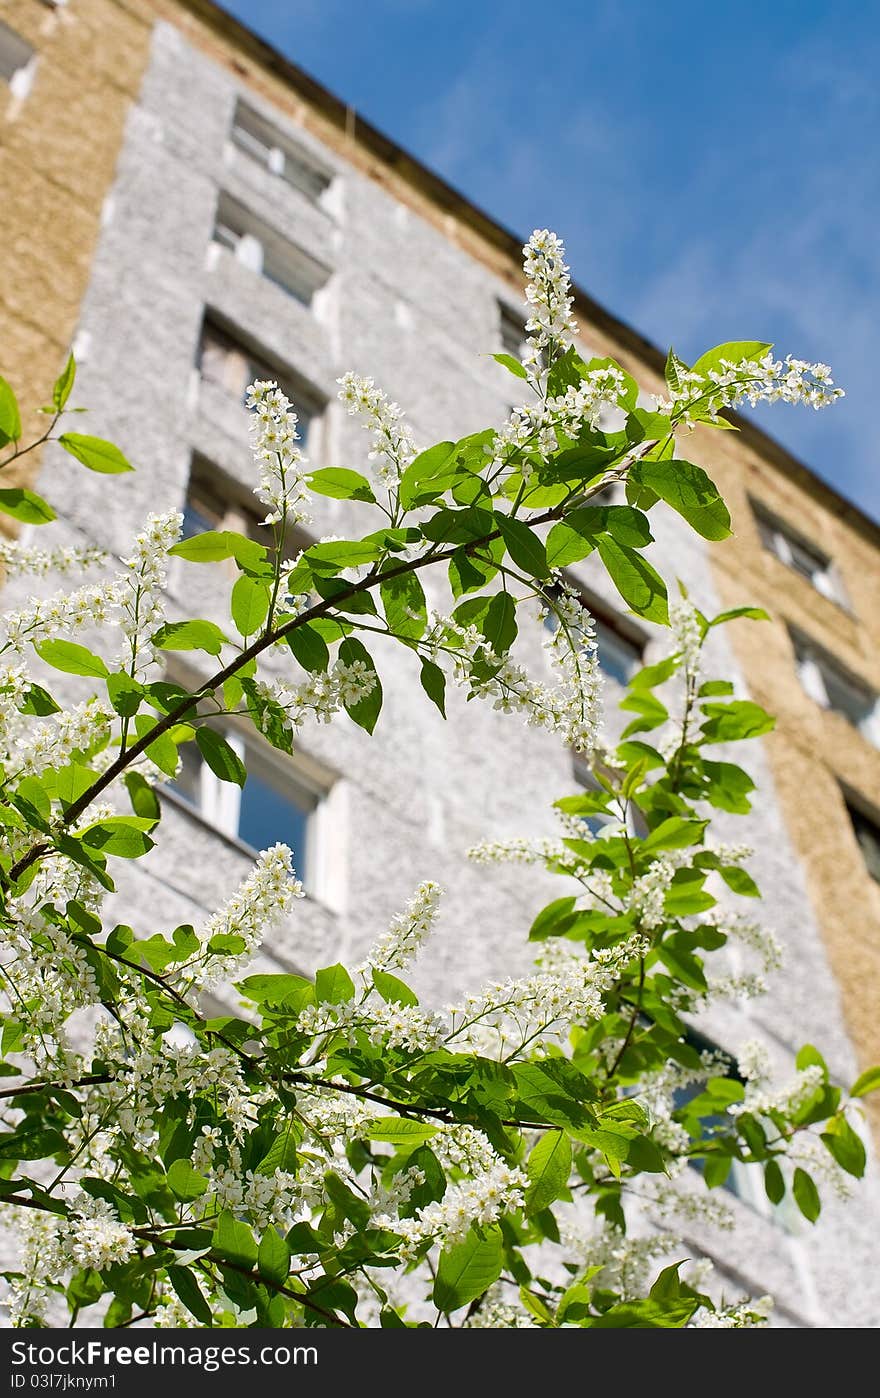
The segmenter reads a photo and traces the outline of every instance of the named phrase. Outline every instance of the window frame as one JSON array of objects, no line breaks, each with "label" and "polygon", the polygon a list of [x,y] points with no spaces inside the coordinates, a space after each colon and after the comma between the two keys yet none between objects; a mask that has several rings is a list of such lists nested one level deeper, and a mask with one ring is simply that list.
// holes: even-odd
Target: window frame
[{"label": "window frame", "polygon": [[[260,771],[271,773],[263,781],[274,788],[293,805],[300,805],[296,796],[286,797],[286,790],[304,793],[313,804],[300,806],[305,815],[305,836],[300,869],[294,860],[295,871],[310,896],[326,901],[325,849],[328,831],[327,804],[334,783],[328,772],[320,775],[295,757],[277,751],[256,733],[246,732],[242,725],[229,720],[210,725],[225,738],[250,772],[260,779]],[[255,859],[260,851],[239,835],[242,790],[235,783],[223,782],[211,770],[196,748],[198,767],[198,802],[193,801],[174,785],[167,783],[159,788],[160,794],[251,859]]]},{"label": "window frame", "polygon": [[[835,562],[823,549],[757,499],[748,496],[749,504],[763,548],[791,571],[802,577],[820,594],[845,609],[850,610],[840,574]],[[798,561],[798,551],[808,561],[813,560],[815,567],[803,567]]]},{"label": "window frame", "polygon": [[0,17],[0,82],[5,83],[12,98],[20,101],[27,97],[32,85],[38,56],[37,51],[32,44],[12,26]]},{"label": "window frame", "polygon": [[[274,361],[243,332],[239,331],[209,306],[204,315],[197,345],[195,365],[200,384],[209,384],[245,405],[247,385],[257,379],[276,381],[291,401],[299,419],[301,429],[304,424],[307,430],[300,434],[300,447],[313,463],[318,464],[321,458],[324,439],[327,403],[324,397],[294,370]],[[225,365],[229,370],[229,377],[205,372],[205,352],[210,349],[226,355]],[[233,356],[238,356],[243,362],[240,391],[232,382]]]},{"label": "window frame", "polygon": [[[794,653],[796,670],[804,692],[825,711],[839,714],[874,747],[880,748],[880,697],[866,681],[855,675],[838,659],[800,630],[789,626],[789,635]],[[833,702],[828,682],[829,678],[843,691],[849,690],[855,698],[862,697],[866,706],[859,718],[854,716],[855,709],[849,710]]]},{"label": "window frame", "polygon": [[[498,341],[502,352],[510,355],[518,361],[522,361],[526,347],[528,335],[526,328],[527,317],[517,307],[501,298],[497,298],[498,322]],[[513,332],[518,331],[515,343]]]},{"label": "window frame", "polygon": [[[867,876],[880,886],[880,816],[874,811],[859,797],[844,788],[841,792],[852,830]],[[867,852],[861,833],[862,829],[867,832],[870,842],[876,845],[876,852]],[[876,860],[876,869],[871,866],[874,859]]]},{"label": "window frame", "polygon": [[[273,535],[269,528],[261,524],[261,510],[256,497],[202,453],[193,450],[182,510],[185,519],[192,492],[202,489],[215,509],[214,514],[215,522],[209,522],[208,529],[229,530],[242,534],[267,548],[271,553],[273,549]],[[288,522],[285,532],[284,559],[291,559],[317,541],[300,525]],[[184,531],[184,538],[197,537]]]},{"label": "window frame", "polygon": [[236,260],[279,288],[296,302],[314,313],[319,309],[321,297],[331,276],[331,268],[319,261],[225,190],[221,189],[218,197],[212,237],[213,246],[226,248]]},{"label": "window frame", "polygon": [[258,165],[296,191],[318,208],[326,209],[326,201],[336,178],[336,172],[246,101],[239,97],[234,108],[229,130],[229,141],[234,148],[241,151]]}]

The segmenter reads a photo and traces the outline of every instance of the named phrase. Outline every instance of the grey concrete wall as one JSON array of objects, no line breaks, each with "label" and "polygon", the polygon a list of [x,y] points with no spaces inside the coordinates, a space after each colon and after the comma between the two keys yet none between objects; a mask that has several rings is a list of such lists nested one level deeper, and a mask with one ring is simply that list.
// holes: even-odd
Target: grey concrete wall
[{"label": "grey concrete wall", "polygon": [[[212,307],[328,399],[318,464],[363,465],[367,438],[334,402],[335,377],[349,367],[370,375],[405,407],[421,445],[498,423],[515,397],[516,382],[486,356],[498,348],[497,298],[505,291],[488,271],[383,191],[248,93],[248,101],[337,172],[329,206],[318,208],[228,143],[238,89],[233,78],[187,44],[174,28],[160,23],[140,101],[132,110],[79,328],[82,358],[77,399],[91,408],[90,429],[117,440],[138,470],[113,482],[75,469],[60,453],[47,456],[43,483],[63,508],[68,532],[119,553],[147,511],[183,505],[191,452],[196,447],[239,481],[253,480],[243,413],[196,383],[193,368],[204,307]],[[302,900],[264,955],[267,963],[307,969],[360,954],[423,877],[437,878],[447,889],[439,932],[413,978],[426,998],[442,1002],[492,976],[528,967],[525,933],[538,907],[560,891],[546,877],[510,866],[486,870],[468,865],[463,852],[476,840],[552,832],[551,802],[573,789],[570,756],[555,739],[453,694],[446,725],[422,694],[413,657],[378,647],[386,707],[372,740],[345,718],[303,734],[302,750],[338,776],[326,835],[333,871],[324,897]],[[788,962],[767,1000],[714,1011],[703,1028],[733,1051],[748,1037],[765,1037],[782,1067],[790,1067],[793,1047],[808,1038],[827,1049],[834,1072],[846,1078],[854,1068],[837,997],[807,897],[804,875],[785,832],[761,746],[753,744],[747,761],[762,791],[745,836],[734,819],[727,834],[755,845],[754,873],[767,895],[762,913],[787,944]],[[880,1206],[875,1174],[845,1211],[830,1203],[817,1229],[790,1232],[735,1198],[736,1234],[696,1236],[694,1246],[711,1250],[735,1284],[778,1296],[783,1324],[874,1325],[880,1299],[876,1237]],[[144,933],[200,918],[248,872],[248,856],[186,812],[168,804],[166,836],[156,853],[129,872],[117,898],[117,913]],[[333,269],[318,318],[226,254],[207,257],[218,193],[224,189]],[[654,558],[662,572],[681,576],[705,611],[715,610],[704,543],[669,514],[657,513]],[[217,606],[196,566],[179,564],[171,572],[171,611]],[[314,532],[344,535],[367,526],[362,506],[323,501]],[[574,572],[616,606],[607,582],[588,562]],[[736,676],[733,654],[719,635],[712,654],[719,673]],[[538,623],[526,641],[533,665],[541,666]],[[426,578],[430,602],[443,602],[443,587]],[[662,636],[649,640],[648,661],[661,653]],[[613,726],[614,684],[609,687],[609,725]]]}]

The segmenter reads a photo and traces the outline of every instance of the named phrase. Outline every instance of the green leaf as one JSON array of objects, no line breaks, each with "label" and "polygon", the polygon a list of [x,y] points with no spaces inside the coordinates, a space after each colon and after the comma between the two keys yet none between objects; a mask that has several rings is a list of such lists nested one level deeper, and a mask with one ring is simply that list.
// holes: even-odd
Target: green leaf
[{"label": "green leaf", "polygon": [[246,638],[253,635],[260,629],[268,613],[270,597],[270,584],[242,574],[233,586],[230,605],[232,619],[240,634]]},{"label": "green leaf", "polygon": [[668,389],[673,393],[680,389],[684,381],[683,377],[688,371],[688,365],[676,356],[672,348],[669,348],[665,369],[665,377]]},{"label": "green leaf", "polygon": [[444,492],[453,481],[458,472],[456,460],[456,444],[445,440],[420,453],[403,472],[398,489],[398,498],[404,509],[410,509],[417,503],[430,501]]},{"label": "green leaf", "polygon": [[821,1202],[817,1188],[811,1176],[799,1166],[795,1171],[793,1182],[793,1192],[795,1200],[803,1216],[810,1222],[815,1222],[818,1218],[821,1211]]},{"label": "green leaf", "polygon": [[37,494],[24,488],[0,488],[0,511],[22,522],[37,525],[54,520],[57,516],[53,508]]},{"label": "green leaf", "polygon": [[66,673],[104,678],[108,675],[107,667],[103,660],[84,647],[69,641],[49,639],[35,645],[35,649],[39,657],[54,668]]},{"label": "green leaf", "polygon": [[154,844],[145,831],[153,826],[153,822],[136,816],[118,816],[105,819],[87,826],[80,836],[82,843],[91,849],[100,851],[104,855],[112,855],[124,858],[137,858],[149,852]]},{"label": "green leaf", "polygon": [[513,356],[506,353],[494,353],[492,358],[516,376],[522,379],[527,379],[527,372],[522,363]]},{"label": "green leaf", "polygon": [[620,594],[634,612],[651,621],[666,625],[669,619],[666,587],[664,581],[648,562],[636,551],[622,545],[608,537],[603,537],[598,544],[600,557]]},{"label": "green leaf", "polygon": [[702,708],[706,718],[702,726],[704,741],[709,744],[733,741],[759,736],[771,731],[775,726],[775,718],[754,702],[745,700],[738,700],[725,704],[719,703],[703,704]]},{"label": "green leaf", "polygon": [[213,1322],[213,1314],[194,1276],[188,1268],[182,1266],[168,1265],[167,1276],[172,1288],[182,1303],[203,1326],[210,1328]]},{"label": "green leaf", "polygon": [[493,596],[482,620],[478,625],[495,653],[501,656],[507,652],[517,636],[516,605],[509,593],[502,591]]},{"label": "green leaf", "polygon": [[635,463],[630,470],[630,476],[639,485],[646,486],[673,508],[703,537],[713,541],[722,540],[730,535],[730,515],[715,485],[701,468],[688,462],[673,460],[643,460]]},{"label": "green leaf", "polygon": [[445,695],[446,677],[442,669],[433,662],[428,660],[423,660],[421,665],[420,680],[423,689],[439,710],[444,719],[446,718]]},{"label": "green leaf", "polygon": [[72,762],[54,772],[56,797],[65,807],[74,803],[99,777],[98,773],[80,764]]},{"label": "green leaf", "polygon": [[130,772],[124,775],[124,781],[128,791],[134,813],[143,818],[156,822],[161,818],[161,807],[156,793],[148,781],[139,772]]},{"label": "green leaf", "polygon": [[718,370],[723,362],[738,365],[749,360],[761,359],[772,347],[772,343],[749,341],[736,341],[721,344],[703,354],[693,366],[693,372],[705,376],[709,370]]},{"label": "green leaf", "polygon": [[64,433],[58,439],[61,446],[90,470],[103,474],[117,474],[131,471],[134,469],[121,451],[111,442],[95,437],[74,433]]},{"label": "green leaf", "polygon": [[311,623],[305,623],[286,633],[285,640],[292,653],[303,668],[311,673],[323,673],[329,668],[330,655],[327,643]]},{"label": "green leaf", "polygon": [[764,1169],[764,1182],[766,1195],[772,1204],[778,1205],[784,1197],[786,1190],[785,1181],[780,1167],[777,1161],[771,1157],[766,1163]]},{"label": "green leaf", "polygon": [[468,1304],[486,1291],[501,1275],[504,1257],[501,1231],[496,1225],[479,1230],[473,1225],[462,1242],[443,1249],[440,1255],[433,1291],[433,1302],[441,1313],[448,1313]]},{"label": "green leaf", "polygon": [[374,1119],[369,1123],[367,1134],[370,1139],[392,1144],[399,1150],[409,1151],[423,1145],[437,1133],[438,1128],[428,1123],[409,1118],[388,1116]]},{"label": "green leaf", "polygon": [[318,1003],[342,1003],[351,1000],[355,994],[355,986],[348,972],[340,962],[316,971],[315,990]]},{"label": "green leaf", "polygon": [[175,1197],[185,1202],[193,1201],[205,1194],[209,1188],[208,1181],[193,1168],[189,1161],[181,1158],[174,1161],[167,1170],[168,1185]]},{"label": "green leaf", "polygon": [[267,552],[265,546],[235,531],[205,531],[190,538],[182,540],[168,550],[169,554],[197,563],[208,563],[233,558],[241,567],[258,567],[266,560]]},{"label": "green leaf", "polygon": [[880,1089],[880,1066],[875,1066],[866,1070],[858,1077],[850,1090],[850,1097],[857,1098],[866,1095],[871,1092]]},{"label": "green leaf", "polygon": [[720,875],[731,890],[741,896],[752,897],[760,897],[760,889],[747,871],[737,866],[724,866],[719,868]]},{"label": "green leaf", "polygon": [[108,696],[115,711],[125,717],[131,717],[137,712],[146,697],[144,688],[139,682],[123,672],[113,672],[107,676],[107,686]]},{"label": "green leaf", "polygon": [[257,1172],[266,1175],[273,1175],[276,1169],[292,1173],[296,1171],[298,1163],[296,1135],[289,1122],[275,1139],[267,1152],[260,1161],[257,1167]]},{"label": "green leaf", "polygon": [[371,973],[373,983],[380,996],[388,1003],[394,1003],[412,1006],[418,1005],[418,997],[405,983],[396,976],[373,967]]},{"label": "green leaf", "polygon": [[710,628],[738,618],[746,618],[763,621],[769,621],[771,616],[762,608],[750,606],[743,606],[721,612],[709,622]]},{"label": "green leaf", "polygon": [[408,638],[419,639],[424,633],[427,623],[427,606],[424,592],[418,577],[410,572],[380,580],[379,589],[388,626],[393,632]]},{"label": "green leaf", "polygon": [[628,505],[596,506],[588,505],[571,510],[562,521],[551,529],[547,542],[547,560],[551,567],[563,567],[589,555],[606,534],[625,548],[642,548],[653,541],[648,519],[643,512]]},{"label": "green leaf", "polygon": [[259,974],[247,977],[236,985],[248,999],[259,1005],[273,1006],[290,1005],[294,1012],[315,1001],[315,990],[312,982],[298,975],[273,973],[275,974]]},{"label": "green leaf", "polygon": [[250,1228],[244,1223],[236,1219],[229,1210],[223,1210],[217,1223],[213,1237],[213,1247],[228,1260],[250,1269],[255,1267],[258,1257],[258,1247]]},{"label": "green leaf", "polygon": [[642,841],[641,852],[652,852],[663,849],[677,849],[684,848],[700,843],[708,822],[673,816],[666,819],[658,826]]},{"label": "green leaf", "polygon": [[571,1142],[563,1130],[546,1131],[531,1152],[526,1167],[529,1180],[525,1195],[525,1214],[530,1216],[540,1212],[556,1200],[567,1186],[571,1168]]},{"label": "green leaf", "polygon": [[358,472],[345,468],[323,468],[310,473],[308,478],[311,489],[318,494],[337,499],[349,499],[375,503],[375,496],[368,480]]},{"label": "green leaf", "polygon": [[20,439],[22,430],[20,414],[16,396],[7,380],[0,375],[0,447],[11,441],[16,441]]},{"label": "green leaf", "polygon": [[381,711],[383,698],[382,687],[372,659],[369,653],[359,640],[349,637],[340,644],[338,655],[343,664],[350,665],[356,661],[362,662],[375,677],[374,687],[365,697],[352,704],[346,703],[345,708],[351,718],[368,733],[372,734]]},{"label": "green leaf", "polygon": [[546,578],[549,574],[549,568],[545,546],[528,525],[517,519],[496,511],[495,520],[511,559],[532,578]]},{"label": "green leaf", "polygon": [[48,691],[41,686],[31,683],[24,700],[20,707],[20,712],[31,715],[45,716],[62,711],[59,706]]},{"label": "green leaf", "polygon": [[65,366],[55,383],[53,389],[52,398],[53,406],[58,414],[62,411],[67,402],[74,384],[76,369],[75,357],[70,353]]},{"label": "green leaf", "polygon": [[843,1115],[832,1119],[826,1131],[822,1133],[821,1138],[832,1156],[845,1171],[859,1179],[864,1175],[866,1164],[866,1151],[863,1141]]},{"label": "green leaf", "polygon": [[215,656],[219,655],[226,639],[219,626],[209,620],[196,619],[187,621],[165,624],[152,637],[153,644],[160,649],[176,651],[200,650]]},{"label": "green leaf", "polygon": [[257,1259],[257,1266],[261,1275],[282,1286],[287,1280],[290,1269],[290,1253],[286,1242],[273,1227],[264,1233],[260,1241]]},{"label": "green leaf", "polygon": [[247,770],[242,760],[225,738],[214,729],[207,726],[200,726],[196,731],[196,741],[201,755],[212,772],[221,780],[243,787],[247,777]]}]

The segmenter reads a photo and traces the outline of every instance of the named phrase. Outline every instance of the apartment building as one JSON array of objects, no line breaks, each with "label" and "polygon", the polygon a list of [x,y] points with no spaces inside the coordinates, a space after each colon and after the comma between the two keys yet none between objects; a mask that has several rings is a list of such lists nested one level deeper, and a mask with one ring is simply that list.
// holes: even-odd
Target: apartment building
[{"label": "apartment building", "polygon": [[[368,446],[335,399],[337,377],[348,368],[371,375],[403,408],[421,445],[499,423],[513,402],[510,377],[489,356],[521,347],[524,319],[519,239],[505,231],[300,70],[206,0],[8,0],[0,7],[0,304],[2,369],[28,403],[40,402],[73,342],[80,365],[76,401],[88,407],[91,430],[116,440],[138,469],[113,481],[77,471],[53,448],[25,459],[59,509],[66,538],[119,553],[150,509],[181,507],[187,533],[218,527],[259,530],[243,396],[253,376],[277,378],[295,401],[312,463],[361,465]],[[880,1058],[880,710],[880,529],[749,422],[736,434],[698,432],[694,449],[730,502],[736,537],[708,546],[674,519],[658,514],[654,563],[667,576],[680,575],[705,611],[756,602],[772,613],[769,625],[738,625],[716,639],[712,664],[779,716],[777,732],[754,746],[748,762],[761,794],[750,823],[754,875],[766,893],[765,915],[788,948],[787,965],[765,1000],[716,1011],[700,1031],[725,1050],[762,1037],[784,1071],[802,1040],[820,1043],[841,1081]],[[219,784],[194,754],[165,798],[168,836],[160,854],[132,870],[116,898],[120,917],[142,931],[200,920],[247,872],[255,849],[279,837],[291,844],[308,892],[264,954],[265,966],[302,970],[357,955],[424,877],[446,886],[442,928],[419,970],[419,989],[439,1000],[528,963],[525,930],[551,890],[531,871],[476,869],[463,855],[479,839],[549,833],[552,801],[588,778],[551,734],[524,729],[517,719],[453,701],[448,725],[424,701],[408,657],[376,650],[387,700],[373,739],[346,721],[309,731],[290,760],[229,724],[227,737],[246,752],[251,775],[242,793]],[[775,1294],[780,1325],[875,1324],[880,1190],[875,1169],[847,1207],[830,1199],[816,1230],[770,1209],[747,1170],[731,1177],[734,1235],[693,1231],[692,1247],[713,1257],[734,1288]],[[664,636],[626,613],[589,559],[571,570],[595,612],[611,732],[621,684],[662,652]],[[575,307],[585,349],[617,357],[647,393],[661,390],[663,356],[581,290]],[[207,572],[176,560],[169,582],[170,613],[222,617]],[[356,526],[350,502],[325,500],[311,532],[344,535]],[[538,621],[527,641],[536,670],[542,663]]]}]

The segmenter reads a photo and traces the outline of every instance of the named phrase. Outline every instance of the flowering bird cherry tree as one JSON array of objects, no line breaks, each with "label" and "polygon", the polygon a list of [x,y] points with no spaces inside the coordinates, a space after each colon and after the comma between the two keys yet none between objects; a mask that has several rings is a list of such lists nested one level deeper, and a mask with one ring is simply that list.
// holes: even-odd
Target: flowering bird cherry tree
[{"label": "flowering bird cherry tree", "polygon": [[[583,360],[572,342],[571,289],[559,239],[541,230],[525,246],[530,339],[524,361],[497,354],[526,396],[504,425],[418,451],[399,411],[370,379],[345,374],[339,397],[371,434],[367,471],[311,468],[298,449],[295,411],[274,383],[254,382],[248,396],[266,543],[224,529],[182,540],[179,512],[150,517],[121,562],[94,551],[3,543],[5,572],[98,576],[7,613],[0,634],[2,997],[0,1201],[21,1242],[19,1264],[5,1275],[12,1323],[35,1327],[65,1316],[105,1325],[611,1327],[744,1326],[762,1321],[766,1301],[719,1297],[702,1265],[667,1261],[676,1241],[644,1220],[724,1215],[718,1191],[735,1163],[757,1171],[773,1204],[788,1196],[809,1221],[821,1211],[815,1176],[860,1176],[866,1166],[856,1099],[880,1083],[873,1069],[844,1093],[812,1046],[801,1051],[793,1080],[774,1086],[762,1054],[747,1047],[738,1063],[696,1046],[688,1024],[713,998],[755,993],[780,956],[774,938],[725,901],[759,893],[743,862],[749,851],[712,839],[713,811],[748,815],[752,779],[716,749],[770,731],[773,718],[703,670],[704,642],[712,629],[756,609],[707,618],[683,595],[670,603],[664,582],[644,556],[653,508],[670,507],[711,542],[729,534],[729,515],[711,479],[677,450],[692,423],[730,427],[724,413],[747,399],[827,405],[838,395],[824,366],[776,360],[762,343],[723,344],[689,366],[669,353],[666,396],[644,409],[634,379],[611,359]],[[534,973],[480,987],[452,1006],[421,1006],[405,975],[436,920],[442,890],[424,882],[358,966],[324,966],[314,976],[247,974],[254,952],[303,891],[284,845],[262,851],[245,883],[202,924],[140,935],[104,917],[118,861],[147,856],[161,836],[160,791],[190,741],[219,780],[243,785],[246,768],[211,719],[235,713],[285,753],[306,724],[344,712],[371,733],[382,710],[382,685],[367,643],[377,631],[414,653],[427,700],[443,712],[447,685],[551,731],[591,763],[596,787],[558,801],[559,838],[479,846],[475,861],[525,861],[560,877],[560,895],[533,920]],[[633,613],[669,628],[668,656],[634,676],[622,707],[632,718],[616,746],[603,742],[593,621],[561,570],[595,553]],[[217,569],[217,590],[230,588],[228,629],[202,618],[164,619],[168,555]],[[368,530],[361,538],[321,540],[291,560],[285,540],[320,494],[361,503]],[[87,468],[111,474],[131,468],[111,443],[58,428],[74,382],[72,359],[55,386],[47,432]],[[534,679],[516,656],[523,612],[544,615],[553,684]],[[13,391],[0,379],[0,468],[27,453]],[[28,525],[50,522],[54,509],[32,490],[0,489],[0,508]],[[165,655],[200,651],[204,679],[189,688],[166,677]],[[420,577],[428,569],[448,577],[449,607],[429,613]],[[733,976],[722,949],[736,941],[753,966]],[[592,503],[609,482],[624,482],[627,504]],[[206,1008],[205,991],[220,992],[231,1012],[217,1017]]]}]

